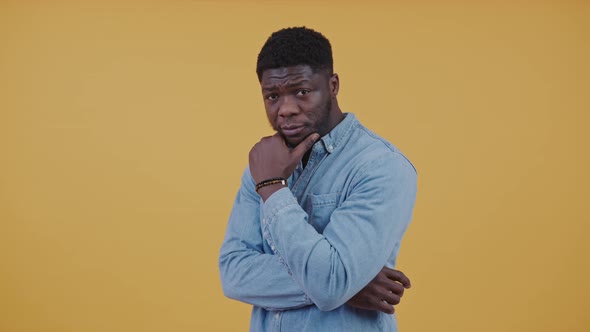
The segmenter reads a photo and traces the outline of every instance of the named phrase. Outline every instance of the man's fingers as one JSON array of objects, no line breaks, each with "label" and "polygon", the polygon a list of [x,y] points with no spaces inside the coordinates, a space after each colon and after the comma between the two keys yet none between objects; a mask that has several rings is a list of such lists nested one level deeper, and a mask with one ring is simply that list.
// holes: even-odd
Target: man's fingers
[{"label": "man's fingers", "polygon": [[391,305],[395,305],[399,304],[401,300],[401,296],[398,296],[397,294],[390,292],[386,292],[388,293],[382,294],[380,298],[385,301]]},{"label": "man's fingers", "polygon": [[404,287],[404,286],[396,282],[392,282],[389,286],[389,291],[399,296],[399,297],[403,296],[405,288]]},{"label": "man's fingers", "polygon": [[320,137],[320,135],[316,133],[314,133],[309,135],[301,142],[294,148],[292,149],[291,154],[295,156],[300,160],[303,158],[304,154],[309,150]]},{"label": "man's fingers", "polygon": [[405,288],[409,288],[411,287],[411,283],[409,279],[403,272],[385,267],[382,270],[386,275],[389,279],[396,281],[402,284]]},{"label": "man's fingers", "polygon": [[393,314],[395,311],[394,306],[391,304],[387,303],[383,301],[379,301],[379,302],[377,305],[377,309],[387,314]]}]

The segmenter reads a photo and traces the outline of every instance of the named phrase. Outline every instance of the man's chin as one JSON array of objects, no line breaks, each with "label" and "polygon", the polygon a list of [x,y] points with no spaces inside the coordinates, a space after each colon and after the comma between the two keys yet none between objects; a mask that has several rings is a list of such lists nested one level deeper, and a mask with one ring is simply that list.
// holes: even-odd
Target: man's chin
[{"label": "man's chin", "polygon": [[295,137],[286,138],[284,137],[286,143],[288,147],[293,148],[300,144],[303,140],[303,138]]},{"label": "man's chin", "polygon": [[305,139],[306,135],[300,136],[299,135],[295,136],[286,136],[281,132],[279,132],[282,137],[287,145],[288,146],[291,148],[293,148],[297,146],[299,144]]}]

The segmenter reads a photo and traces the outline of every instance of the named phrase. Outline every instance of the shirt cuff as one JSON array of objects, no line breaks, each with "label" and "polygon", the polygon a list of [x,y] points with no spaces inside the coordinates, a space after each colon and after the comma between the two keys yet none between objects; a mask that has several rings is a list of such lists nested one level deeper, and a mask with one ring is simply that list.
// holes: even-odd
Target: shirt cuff
[{"label": "shirt cuff", "polygon": [[289,188],[285,187],[278,190],[271,195],[264,203],[262,207],[263,225],[263,229],[269,226],[272,221],[273,221],[280,210],[285,207],[292,204],[299,204]]}]

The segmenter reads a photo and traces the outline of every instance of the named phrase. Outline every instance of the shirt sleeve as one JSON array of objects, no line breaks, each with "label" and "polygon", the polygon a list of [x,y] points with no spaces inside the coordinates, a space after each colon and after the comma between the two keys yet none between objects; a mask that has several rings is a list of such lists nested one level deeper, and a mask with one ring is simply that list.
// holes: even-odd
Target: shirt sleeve
[{"label": "shirt sleeve", "polygon": [[223,291],[227,297],[270,310],[281,310],[297,308],[313,304],[288,272],[286,266],[271,250],[265,251],[260,222],[260,209],[261,201],[259,196],[255,191],[255,186],[248,168],[243,174],[241,186],[235,200],[227,227],[219,258],[219,267]]},{"label": "shirt sleeve", "polygon": [[355,177],[353,186],[342,204],[331,214],[329,222],[321,235],[308,222],[308,215],[301,207],[289,189],[284,188],[272,194],[263,205],[263,235],[268,244],[274,248],[275,253],[287,266],[293,277],[307,295],[321,311],[332,310],[342,305],[369,283],[387,262],[395,247],[398,246],[410,221],[416,195],[416,173],[413,167],[402,155],[393,152],[367,164]]}]

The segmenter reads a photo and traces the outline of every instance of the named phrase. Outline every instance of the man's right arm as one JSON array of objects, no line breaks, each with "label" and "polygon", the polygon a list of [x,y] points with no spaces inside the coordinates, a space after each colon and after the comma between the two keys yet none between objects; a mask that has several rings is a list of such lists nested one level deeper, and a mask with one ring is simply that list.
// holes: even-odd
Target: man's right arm
[{"label": "man's right arm", "polygon": [[247,168],[242,177],[242,183],[233,205],[224,240],[220,251],[219,266],[223,291],[226,296],[242,302],[269,309],[281,310],[301,307],[313,304],[292,277],[277,255],[265,251],[260,225],[260,198],[254,188],[254,183]]}]

